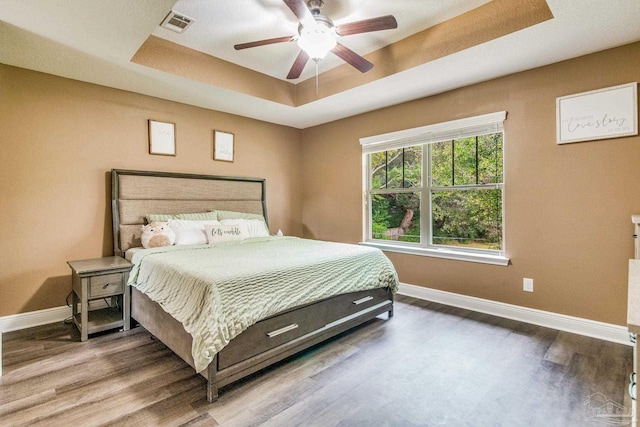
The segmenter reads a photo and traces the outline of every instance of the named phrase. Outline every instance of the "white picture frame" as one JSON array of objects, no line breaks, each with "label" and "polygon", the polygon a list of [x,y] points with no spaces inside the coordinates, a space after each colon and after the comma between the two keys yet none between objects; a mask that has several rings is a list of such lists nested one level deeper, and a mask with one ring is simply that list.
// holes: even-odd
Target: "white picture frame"
[{"label": "white picture frame", "polygon": [[149,154],[172,156],[176,156],[175,129],[175,124],[170,122],[163,122],[149,119],[148,123],[149,129]]},{"label": "white picture frame", "polygon": [[556,98],[556,116],[557,144],[561,144],[638,135],[637,90],[637,82],[620,85]]},{"label": "white picture frame", "polygon": [[234,161],[234,134],[232,133],[216,130],[214,130],[214,137],[213,158],[214,160],[232,162]]}]

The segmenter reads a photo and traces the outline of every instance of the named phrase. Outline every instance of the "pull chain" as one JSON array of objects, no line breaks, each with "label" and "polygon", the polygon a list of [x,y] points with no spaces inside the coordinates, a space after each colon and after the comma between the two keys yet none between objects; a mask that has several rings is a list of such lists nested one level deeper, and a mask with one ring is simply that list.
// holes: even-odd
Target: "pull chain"
[{"label": "pull chain", "polygon": [[319,85],[318,80],[319,82],[318,71],[318,65],[319,61],[316,59],[314,59],[316,72],[316,95],[318,95],[319,91]]}]

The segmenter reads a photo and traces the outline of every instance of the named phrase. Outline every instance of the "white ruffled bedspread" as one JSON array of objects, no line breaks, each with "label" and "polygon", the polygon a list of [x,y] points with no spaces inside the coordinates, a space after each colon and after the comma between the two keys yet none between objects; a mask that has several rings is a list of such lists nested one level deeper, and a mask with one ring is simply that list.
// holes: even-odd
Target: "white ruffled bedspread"
[{"label": "white ruffled bedspread", "polygon": [[230,340],[255,323],[281,311],[336,295],[374,288],[389,287],[395,292],[398,286],[397,274],[391,262],[379,249],[357,245],[319,241],[290,237],[273,236],[212,245],[176,246],[139,250],[132,256],[134,266],[128,283],[147,295],[182,324],[193,337],[192,352],[197,372],[204,370],[215,356]]}]

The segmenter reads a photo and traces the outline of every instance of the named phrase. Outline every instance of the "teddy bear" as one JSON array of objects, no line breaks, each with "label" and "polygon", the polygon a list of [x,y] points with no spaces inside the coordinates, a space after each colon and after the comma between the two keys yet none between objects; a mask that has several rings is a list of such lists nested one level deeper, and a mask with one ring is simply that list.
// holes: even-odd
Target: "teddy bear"
[{"label": "teddy bear", "polygon": [[175,233],[169,226],[168,222],[154,221],[142,227],[141,241],[144,248],[149,248],[166,246],[170,246],[174,244],[176,238]]}]

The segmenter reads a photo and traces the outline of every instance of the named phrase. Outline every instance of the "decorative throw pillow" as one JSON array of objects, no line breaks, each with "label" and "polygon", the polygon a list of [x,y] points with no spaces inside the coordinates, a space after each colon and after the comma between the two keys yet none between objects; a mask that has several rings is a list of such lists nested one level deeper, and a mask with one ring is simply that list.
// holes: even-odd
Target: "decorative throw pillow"
[{"label": "decorative throw pillow", "polygon": [[269,236],[269,231],[264,220],[260,219],[224,219],[219,222],[224,225],[235,225],[239,226],[243,234],[247,237],[265,237]]},{"label": "decorative throw pillow", "polygon": [[174,244],[176,237],[174,231],[168,226],[170,225],[166,222],[155,221],[142,227],[141,241],[144,248],[148,248],[170,246]]},{"label": "decorative throw pillow", "polygon": [[213,244],[223,242],[238,240],[242,240],[246,238],[241,229],[240,225],[216,225],[208,224],[205,226],[207,239],[209,244]]}]

